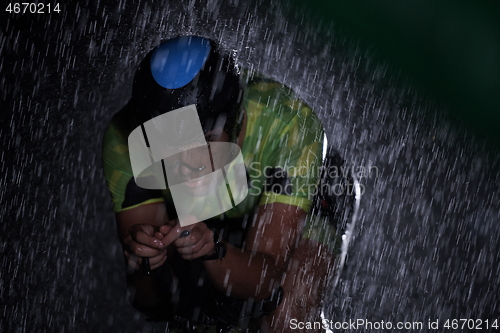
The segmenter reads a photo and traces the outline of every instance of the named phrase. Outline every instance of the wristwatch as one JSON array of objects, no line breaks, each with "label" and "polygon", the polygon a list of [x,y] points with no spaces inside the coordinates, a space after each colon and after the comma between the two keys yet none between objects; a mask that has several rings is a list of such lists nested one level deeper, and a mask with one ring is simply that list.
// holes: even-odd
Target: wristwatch
[{"label": "wristwatch", "polygon": [[203,260],[213,260],[218,259],[223,260],[227,252],[227,247],[225,243],[220,239],[220,236],[218,230],[214,229],[212,229],[213,233],[214,247],[214,252],[213,254],[202,257]]}]

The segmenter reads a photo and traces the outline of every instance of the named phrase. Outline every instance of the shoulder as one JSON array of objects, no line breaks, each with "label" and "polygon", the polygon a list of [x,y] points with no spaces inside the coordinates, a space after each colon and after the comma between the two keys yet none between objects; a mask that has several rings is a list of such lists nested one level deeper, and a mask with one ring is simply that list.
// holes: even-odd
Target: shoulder
[{"label": "shoulder", "polygon": [[261,74],[254,72],[245,72],[244,77],[246,82],[245,97],[245,105],[248,113],[256,118],[266,119],[267,124],[271,119],[278,119],[281,123],[291,124],[295,123],[295,125],[306,122],[307,127],[316,131],[322,131],[323,129],[320,121],[315,112],[291,89],[285,85]]},{"label": "shoulder", "polygon": [[286,155],[288,150],[292,150],[297,154],[305,147],[313,145],[314,150],[321,149],[324,136],[323,127],[315,112],[303,101],[298,97],[296,93],[285,85],[261,75],[255,73],[251,75],[246,74],[247,82],[245,94],[245,105],[248,122],[245,140],[249,143],[250,147],[253,151],[258,150],[263,154],[269,154],[273,156]]},{"label": "shoulder", "polygon": [[128,153],[128,137],[134,128],[140,125],[137,122],[132,109],[131,103],[129,102],[118,112],[114,114],[106,129],[103,140],[102,151],[104,156],[112,154],[113,152],[122,154],[126,152]]},{"label": "shoulder", "polygon": [[102,159],[106,178],[109,180],[113,177],[117,177],[118,172],[129,177],[133,174],[132,173],[130,162],[128,143],[128,137],[132,130],[137,126],[134,119],[132,110],[130,103],[129,103],[113,116],[105,131],[102,143]]}]

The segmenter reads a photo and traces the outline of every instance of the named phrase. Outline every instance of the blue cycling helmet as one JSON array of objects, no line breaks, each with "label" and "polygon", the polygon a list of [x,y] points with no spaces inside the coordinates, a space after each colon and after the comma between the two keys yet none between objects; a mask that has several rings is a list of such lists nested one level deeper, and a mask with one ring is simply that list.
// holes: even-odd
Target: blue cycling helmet
[{"label": "blue cycling helmet", "polygon": [[[230,137],[230,141],[235,141],[240,131],[243,118],[243,112],[241,105],[243,98],[243,88],[238,71],[233,59],[228,55],[220,52],[215,42],[206,38],[195,36],[181,36],[163,42],[149,53],[141,63],[134,78],[133,93],[133,99],[138,119],[141,123],[165,113],[174,110],[190,105],[195,104],[204,133],[211,131],[222,124],[224,130]],[[182,119],[166,124],[166,130],[178,132],[179,140],[183,140],[182,125]]]}]

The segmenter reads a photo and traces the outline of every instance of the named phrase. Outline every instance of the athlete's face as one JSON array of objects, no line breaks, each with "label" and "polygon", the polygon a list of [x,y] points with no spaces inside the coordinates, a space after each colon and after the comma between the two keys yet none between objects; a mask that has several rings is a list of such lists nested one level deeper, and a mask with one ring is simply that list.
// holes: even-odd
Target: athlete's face
[{"label": "athlete's face", "polygon": [[187,146],[180,148],[181,152],[169,158],[166,167],[171,171],[174,178],[175,184],[182,184],[185,191],[195,196],[206,195],[210,186],[208,177],[203,177],[213,172],[222,165],[227,165],[230,161],[227,152],[223,145],[219,145],[216,143],[229,141],[229,135],[220,128],[217,128],[206,134],[205,139],[208,144],[194,148]]}]

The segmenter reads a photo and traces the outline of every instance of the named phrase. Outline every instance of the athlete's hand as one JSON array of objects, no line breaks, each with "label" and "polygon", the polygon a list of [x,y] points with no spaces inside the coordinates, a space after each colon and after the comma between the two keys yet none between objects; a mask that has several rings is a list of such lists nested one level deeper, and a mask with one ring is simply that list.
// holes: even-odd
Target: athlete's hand
[{"label": "athlete's hand", "polygon": [[[202,222],[198,222],[182,228],[178,222],[173,226],[169,226],[165,225],[160,227],[160,233],[165,235],[161,241],[166,248],[169,244],[173,244],[183,259],[187,260],[191,260],[212,254],[214,250],[215,246],[213,239],[213,232],[208,228],[206,224]],[[187,231],[190,233],[186,236],[182,237]],[[193,220],[197,217],[192,216]]]},{"label": "athlete's hand", "polygon": [[[167,258],[166,255],[166,247],[161,240],[164,236],[159,230],[159,227],[146,224],[138,224],[130,227],[129,229],[129,233],[123,242],[124,246],[124,254],[130,267],[134,269],[138,269],[142,263],[142,257],[149,257],[150,268],[153,269],[157,268],[164,264]],[[170,226],[165,226],[164,231],[168,232]]]}]

